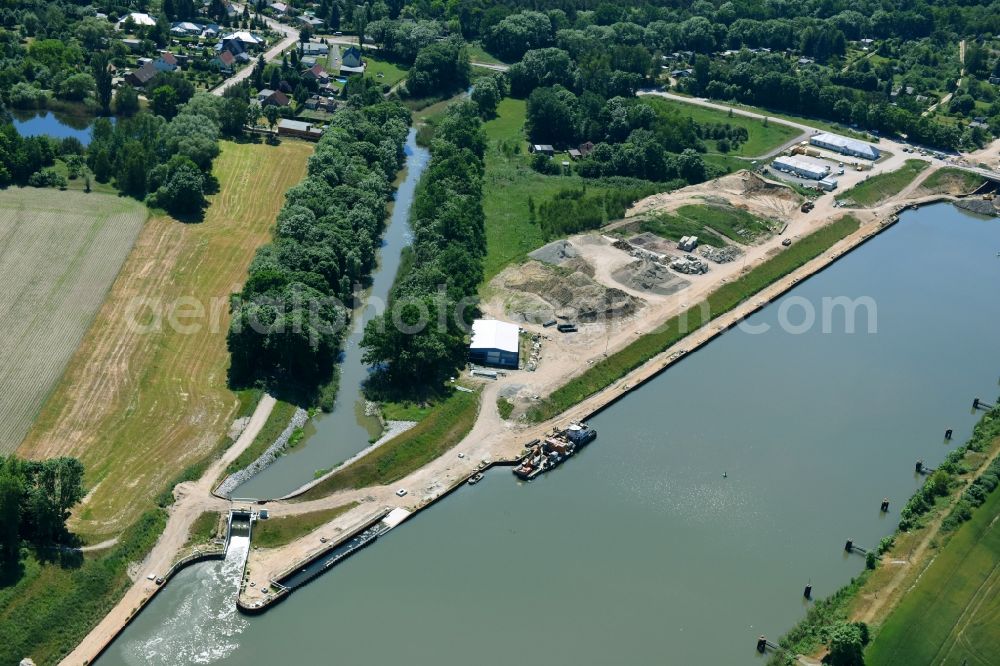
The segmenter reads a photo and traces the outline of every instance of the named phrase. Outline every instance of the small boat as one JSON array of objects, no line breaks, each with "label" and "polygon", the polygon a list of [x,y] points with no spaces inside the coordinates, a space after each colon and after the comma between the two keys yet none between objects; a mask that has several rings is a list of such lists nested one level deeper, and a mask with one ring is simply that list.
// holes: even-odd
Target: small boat
[{"label": "small boat", "polygon": [[483,472],[478,472],[471,477],[467,480],[468,485],[474,485],[480,481],[484,478]]}]

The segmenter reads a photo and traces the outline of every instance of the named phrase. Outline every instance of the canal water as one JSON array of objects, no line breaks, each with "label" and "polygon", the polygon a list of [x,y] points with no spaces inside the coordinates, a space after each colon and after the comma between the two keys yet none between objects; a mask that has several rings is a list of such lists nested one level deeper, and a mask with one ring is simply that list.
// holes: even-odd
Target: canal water
[{"label": "canal water", "polygon": [[12,110],[13,122],[19,134],[26,136],[46,135],[59,139],[75,136],[85,147],[91,140],[94,116],[70,114],[46,110]]},{"label": "canal water", "polygon": [[233,491],[232,496],[270,498],[282,496],[312,480],[317,471],[332,468],[368,446],[371,439],[378,436],[380,427],[376,418],[365,416],[362,383],[368,375],[369,367],[363,363],[360,345],[366,323],[374,317],[386,302],[400,264],[402,250],[412,242],[408,218],[416,187],[429,159],[429,151],[416,144],[416,131],[411,129],[405,145],[406,167],[404,179],[397,189],[388,225],[383,236],[378,268],[373,273],[371,286],[360,300],[365,304],[354,311],[350,333],[345,341],[342,356],[338,365],[340,376],[337,398],[332,412],[313,419],[307,427],[306,437],[303,442],[277,460],[269,467]]},{"label": "canal water", "polygon": [[[918,457],[933,466],[968,436],[978,416],[970,412],[972,397],[995,398],[1000,391],[997,332],[1000,328],[1000,221],[978,219],[946,204],[905,213],[901,222],[747,320],[750,325],[771,327],[765,334],[733,329],[592,420],[599,438],[559,469],[525,485],[501,467],[409,521],[261,616],[246,618],[244,632],[231,637],[217,664],[323,663],[496,664],[759,664],[753,645],[760,633],[775,639],[805,615],[804,585],[812,583],[816,597],[828,595],[864,569],[864,558],[842,551],[847,538],[870,548],[893,529],[904,501],[923,480],[912,472]],[[219,563],[204,563],[183,571],[98,662],[102,666],[142,663],[128,646],[144,645],[153,662],[179,664],[205,645],[158,651],[151,641],[188,600],[184,589],[215,577]],[[877,305],[877,333],[871,335],[861,313],[855,334],[845,334],[843,320],[798,334],[782,330],[780,313],[791,304],[790,323],[800,323],[804,304],[835,296],[871,297]],[[892,502],[888,516],[878,512],[883,496]],[[945,428],[955,429],[953,444],[942,441]],[[217,591],[233,603],[231,584]]]},{"label": "canal water", "polygon": [[233,536],[230,540],[224,560],[201,566],[198,576],[178,575],[158,594],[163,598],[164,614],[140,614],[131,626],[135,628],[133,639],[124,637],[115,644],[121,658],[127,663],[136,665],[207,664],[215,662],[238,649],[241,636],[249,626],[248,620],[236,610],[233,600],[238,592],[240,579],[250,544],[249,536]]}]

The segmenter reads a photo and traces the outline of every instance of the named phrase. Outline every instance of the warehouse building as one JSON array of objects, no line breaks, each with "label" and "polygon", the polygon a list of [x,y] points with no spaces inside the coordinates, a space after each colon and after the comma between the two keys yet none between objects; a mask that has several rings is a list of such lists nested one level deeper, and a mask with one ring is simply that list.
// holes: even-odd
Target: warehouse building
[{"label": "warehouse building", "polygon": [[877,148],[868,143],[861,141],[829,133],[823,133],[812,136],[809,140],[813,145],[831,150],[845,155],[863,158],[873,160],[878,159],[880,153]]},{"label": "warehouse building", "polygon": [[471,363],[506,368],[518,369],[519,361],[519,329],[517,325],[496,320],[488,320],[480,319],[474,321],[472,327],[472,338],[469,357]]},{"label": "warehouse building", "polygon": [[830,168],[827,166],[819,164],[794,156],[781,156],[772,161],[772,167],[777,170],[787,172],[805,178],[816,180],[820,180],[824,178],[829,174]]}]

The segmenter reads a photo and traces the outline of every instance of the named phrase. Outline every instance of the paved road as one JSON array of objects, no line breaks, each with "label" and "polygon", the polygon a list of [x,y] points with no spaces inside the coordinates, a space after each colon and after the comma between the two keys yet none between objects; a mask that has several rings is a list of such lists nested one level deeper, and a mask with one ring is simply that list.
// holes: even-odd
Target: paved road
[{"label": "paved road", "polygon": [[[271,29],[286,36],[263,54],[266,62],[270,62],[280,57],[281,53],[294,44],[298,42],[300,34],[298,30],[269,18],[264,17],[265,21]],[[252,61],[235,74],[210,91],[214,95],[221,96],[228,88],[245,80],[250,76],[253,70],[254,63]],[[242,7],[236,6],[238,10],[242,12]]]}]

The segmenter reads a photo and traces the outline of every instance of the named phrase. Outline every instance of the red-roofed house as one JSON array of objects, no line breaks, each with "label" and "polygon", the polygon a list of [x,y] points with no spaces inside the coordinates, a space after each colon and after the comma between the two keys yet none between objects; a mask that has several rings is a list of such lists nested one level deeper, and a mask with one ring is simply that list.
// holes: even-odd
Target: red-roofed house
[{"label": "red-roofed house", "polygon": [[228,73],[233,71],[234,65],[236,60],[233,54],[228,50],[224,50],[217,54],[213,62],[219,70]]},{"label": "red-roofed house", "polygon": [[175,56],[168,51],[163,51],[157,59],[153,63],[157,70],[161,72],[173,72],[178,68],[179,64]]},{"label": "red-roofed house", "polygon": [[303,76],[307,78],[313,79],[322,84],[329,82],[329,76],[321,64],[317,63],[304,72]]}]

